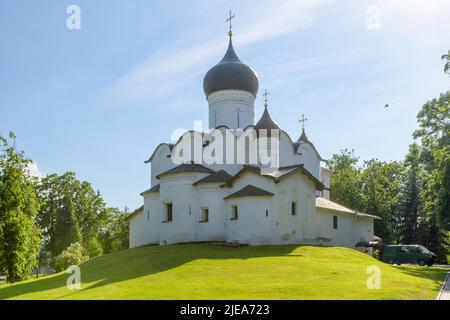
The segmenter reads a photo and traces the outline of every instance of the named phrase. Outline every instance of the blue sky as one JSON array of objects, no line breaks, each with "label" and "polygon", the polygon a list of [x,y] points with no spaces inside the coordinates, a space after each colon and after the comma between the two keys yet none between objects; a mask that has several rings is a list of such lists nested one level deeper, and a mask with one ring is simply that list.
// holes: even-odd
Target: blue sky
[{"label": "blue sky", "polygon": [[[18,137],[17,147],[26,151],[44,173],[72,171],[101,191],[109,205],[134,209],[142,203],[139,193],[150,186],[150,169],[144,162],[160,142],[170,142],[171,132],[177,128],[191,129],[195,120],[207,121],[207,105],[202,88],[203,75],[224,55],[227,44],[227,25],[224,21],[230,8],[235,12],[234,45],[238,55],[258,72],[261,89],[267,88],[271,92],[269,109],[274,119],[296,140],[300,133],[299,117],[303,113],[308,117],[307,132],[325,159],[344,148],[354,149],[362,159],[401,160],[412,140],[411,134],[417,126],[416,115],[423,103],[449,89],[450,79],[444,75],[440,56],[450,49],[450,2],[446,0],[348,1],[317,0],[313,1],[160,1],[134,0],[10,1],[0,2],[0,134],[4,135],[13,130]],[[66,29],[67,6],[77,4],[81,10],[81,30]],[[259,96],[256,103],[257,119],[262,112],[263,98]],[[379,13],[378,28],[370,27],[374,12]]]}]

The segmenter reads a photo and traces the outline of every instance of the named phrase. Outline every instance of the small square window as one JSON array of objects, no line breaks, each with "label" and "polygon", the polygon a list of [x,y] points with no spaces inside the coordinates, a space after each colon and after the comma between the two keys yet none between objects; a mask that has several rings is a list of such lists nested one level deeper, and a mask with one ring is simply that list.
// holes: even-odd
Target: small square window
[{"label": "small square window", "polygon": [[333,216],[333,229],[338,229],[338,216],[334,215],[336,216]]},{"label": "small square window", "polygon": [[231,220],[237,220],[238,218],[238,207],[236,206],[232,206],[232,213]]}]

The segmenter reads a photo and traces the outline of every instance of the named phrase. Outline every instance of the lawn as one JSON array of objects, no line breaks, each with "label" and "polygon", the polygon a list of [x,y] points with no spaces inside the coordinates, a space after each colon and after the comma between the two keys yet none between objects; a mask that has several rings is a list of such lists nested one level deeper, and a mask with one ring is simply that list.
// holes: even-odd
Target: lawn
[{"label": "lawn", "polygon": [[[447,270],[433,267],[406,267],[386,265],[366,255],[351,249],[304,246],[270,246],[233,248],[203,244],[186,244],[169,246],[151,246],[127,250],[94,258],[81,265],[82,290],[68,290],[65,285],[68,275],[63,273],[10,285],[0,284],[0,299],[435,299],[445,277]],[[381,289],[367,289],[367,267],[372,265],[379,266],[381,270]]]}]

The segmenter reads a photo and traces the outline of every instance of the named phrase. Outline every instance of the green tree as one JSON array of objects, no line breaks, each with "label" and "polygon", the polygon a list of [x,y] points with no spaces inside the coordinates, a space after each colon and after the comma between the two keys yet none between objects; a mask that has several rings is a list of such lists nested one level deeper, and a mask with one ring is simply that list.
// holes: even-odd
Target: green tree
[{"label": "green tree", "polygon": [[69,246],[63,251],[55,258],[55,262],[54,264],[57,271],[61,271],[66,270],[69,266],[74,265],[79,265],[88,260],[89,257],[86,251],[80,243],[76,242],[77,243],[73,243]]},{"label": "green tree", "polygon": [[450,117],[450,91],[446,91],[439,98],[426,102],[418,114],[419,129],[414,132],[414,138],[420,138],[422,150],[421,162],[424,167],[424,187],[422,191],[422,196],[424,203],[424,228],[425,232],[424,239],[429,245],[439,256],[440,260],[444,260],[445,256],[448,251],[448,239],[447,235],[450,230]]},{"label": "green tree", "polygon": [[388,162],[374,160],[365,161],[361,176],[362,186],[361,193],[362,202],[361,211],[380,216],[383,220],[375,220],[374,225],[374,233],[388,243],[394,241],[397,234],[397,226],[396,209],[399,199],[400,183],[400,179],[402,172],[402,166],[398,161]]},{"label": "green tree", "polygon": [[[9,140],[0,136],[0,247],[0,270],[6,271],[8,280],[11,283],[21,280],[30,275],[33,269],[37,266],[40,246],[40,231],[35,222],[35,218],[39,209],[39,206],[32,179],[27,172],[28,165],[31,161],[24,158],[23,152],[17,152],[13,146],[10,146]],[[14,142],[15,136],[10,132],[9,138]]]},{"label": "green tree", "polygon": [[445,61],[444,72],[450,75],[450,49],[447,54],[442,55],[441,59]]},{"label": "green tree", "polygon": [[108,253],[128,248],[129,244],[129,224],[125,219],[127,215],[127,210],[123,212],[116,208],[107,208],[108,216],[107,223],[102,233],[102,239],[103,247],[106,253]]},{"label": "green tree", "polygon": [[406,244],[420,243],[422,239],[422,232],[421,228],[424,216],[423,211],[423,201],[421,196],[422,184],[422,171],[420,163],[420,147],[415,143],[410,145],[409,152],[404,162],[405,172],[402,178],[402,183],[399,200],[397,218],[398,218],[399,238],[399,242]]},{"label": "green tree", "polygon": [[62,175],[58,175],[54,174],[46,176],[39,185],[39,192],[43,205],[39,213],[39,223],[45,235],[46,249],[51,252],[53,257],[57,256],[70,244],[76,242],[81,242],[91,258],[104,252],[100,242],[100,232],[106,223],[107,216],[105,204],[99,192],[94,191],[91,185],[87,181],[80,182],[72,172],[67,172]]},{"label": "green tree", "polygon": [[331,169],[333,173],[331,177],[330,187],[331,199],[336,202],[356,210],[361,210],[362,199],[361,198],[361,170],[357,167],[358,159],[354,154],[354,150],[350,151],[346,149],[337,154],[334,154],[327,163],[329,168]]},{"label": "green tree", "polygon": [[82,237],[79,225],[77,219],[73,203],[71,194],[67,194],[63,196],[63,206],[60,210],[56,217],[55,224],[55,236],[56,240],[54,255],[58,255],[72,244],[77,243],[82,241]]}]

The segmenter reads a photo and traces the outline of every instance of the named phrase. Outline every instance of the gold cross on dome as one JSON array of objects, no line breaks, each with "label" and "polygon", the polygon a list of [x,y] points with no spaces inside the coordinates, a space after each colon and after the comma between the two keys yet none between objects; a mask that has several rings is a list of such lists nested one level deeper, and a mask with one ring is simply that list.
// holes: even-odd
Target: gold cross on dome
[{"label": "gold cross on dome", "polygon": [[302,125],[302,129],[306,128],[305,127],[305,122],[309,120],[306,118],[305,117],[303,113],[301,116],[301,119],[299,121]]},{"label": "gold cross on dome", "polygon": [[235,17],[235,14],[232,13],[232,11],[229,11],[229,18],[225,19],[227,20],[225,21],[229,23],[229,33],[231,37],[232,34],[232,19],[236,18]]}]

